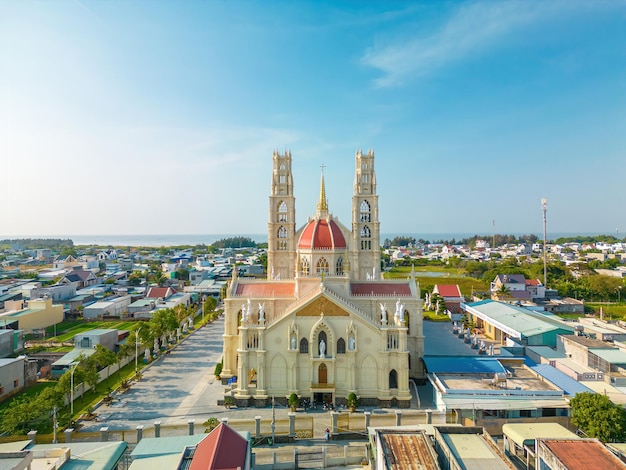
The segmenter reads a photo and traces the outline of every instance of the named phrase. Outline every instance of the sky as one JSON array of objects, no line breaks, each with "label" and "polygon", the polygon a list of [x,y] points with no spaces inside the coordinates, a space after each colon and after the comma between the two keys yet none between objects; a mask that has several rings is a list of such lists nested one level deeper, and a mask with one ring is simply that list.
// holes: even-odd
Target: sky
[{"label": "sky", "polygon": [[266,232],[273,150],[292,152],[297,224],[314,215],[323,163],[330,211],[350,227],[356,149],[375,150],[381,233],[543,233],[541,198],[548,198],[547,223],[549,232],[626,234],[626,0],[345,2],[305,1],[54,1],[5,0],[0,3],[0,236],[91,234],[256,234]]}]

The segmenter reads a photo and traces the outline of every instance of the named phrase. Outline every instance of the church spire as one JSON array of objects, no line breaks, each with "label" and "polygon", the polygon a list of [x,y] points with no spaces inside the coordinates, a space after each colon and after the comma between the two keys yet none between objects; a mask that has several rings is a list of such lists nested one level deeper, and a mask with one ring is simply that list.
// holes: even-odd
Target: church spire
[{"label": "church spire", "polygon": [[326,198],[325,186],[324,175],[324,164],[321,165],[322,170],[321,175],[320,196],[319,201],[317,205],[317,211],[318,217],[326,217],[328,212],[328,206]]}]

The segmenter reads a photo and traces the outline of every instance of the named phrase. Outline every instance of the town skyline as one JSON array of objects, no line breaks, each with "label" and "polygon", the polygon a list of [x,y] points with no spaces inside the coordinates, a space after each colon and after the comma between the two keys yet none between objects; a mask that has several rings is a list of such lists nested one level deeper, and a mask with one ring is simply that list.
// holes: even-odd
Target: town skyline
[{"label": "town skyline", "polygon": [[315,212],[323,164],[329,210],[349,226],[355,150],[375,150],[381,233],[542,234],[541,198],[547,198],[548,239],[553,233],[622,234],[626,229],[623,214],[614,208],[626,199],[621,176],[626,169],[625,80],[626,3],[608,1],[396,3],[341,4],[325,2],[223,4],[214,2],[111,3],[85,0],[74,2],[3,2],[0,6],[1,54],[0,107],[5,109],[0,126],[0,173],[5,175],[0,208],[0,236],[154,234],[257,234],[265,232],[272,152],[292,151],[297,225],[302,227]]}]

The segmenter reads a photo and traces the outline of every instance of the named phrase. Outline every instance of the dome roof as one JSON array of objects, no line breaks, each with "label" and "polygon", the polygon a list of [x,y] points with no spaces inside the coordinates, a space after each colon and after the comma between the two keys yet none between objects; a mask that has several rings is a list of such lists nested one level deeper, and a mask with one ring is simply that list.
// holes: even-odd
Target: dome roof
[{"label": "dome roof", "polygon": [[344,249],[347,247],[345,239],[338,225],[332,220],[316,218],[310,221],[304,229],[300,237],[298,248],[305,249],[321,249],[325,250],[336,249]]}]

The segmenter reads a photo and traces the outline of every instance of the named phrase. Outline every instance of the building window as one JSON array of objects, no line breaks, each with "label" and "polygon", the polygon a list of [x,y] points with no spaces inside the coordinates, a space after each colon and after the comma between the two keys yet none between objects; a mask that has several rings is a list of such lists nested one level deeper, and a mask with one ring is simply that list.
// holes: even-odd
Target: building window
[{"label": "building window", "polygon": [[363,222],[369,222],[371,221],[371,217],[370,206],[368,202],[363,200],[360,206],[360,221]]},{"label": "building window", "polygon": [[397,373],[395,369],[392,369],[389,374],[389,388],[392,389],[398,389]]},{"label": "building window", "polygon": [[337,260],[336,267],[336,275],[338,276],[342,276],[344,273],[343,263],[343,259],[341,257]]},{"label": "building window", "polygon": [[339,339],[337,342],[337,354],[345,354],[345,341],[343,338],[339,338]]},{"label": "building window", "polygon": [[368,174],[363,174],[362,177],[362,182],[364,183],[368,183],[369,177],[368,179]]},{"label": "building window", "polygon": [[282,174],[280,175],[279,176],[279,183],[281,184],[285,184],[286,182],[286,176]]},{"label": "building window", "polygon": [[17,388],[19,385],[19,380],[17,379],[15,379],[13,383],[14,388]]},{"label": "building window", "polygon": [[301,354],[304,354],[309,352],[308,344],[308,340],[306,338],[302,338],[300,342],[300,350],[299,350]]},{"label": "building window", "polygon": [[281,226],[278,230],[277,237],[278,235],[278,244],[277,246],[278,250],[284,251],[287,250],[287,229],[283,226]]},{"label": "building window", "polygon": [[83,348],[91,348],[91,339],[88,337],[84,337],[81,339],[80,346]]},{"label": "building window", "polygon": [[310,274],[310,264],[308,258],[304,257],[306,258],[302,258],[302,275],[305,276],[309,276]]},{"label": "building window", "polygon": [[364,250],[371,250],[371,232],[368,226],[364,226],[361,230],[360,232],[361,240],[361,249]]},{"label": "building window", "polygon": [[319,275],[323,274],[328,275],[329,273],[329,265],[328,261],[324,258],[323,257],[318,260],[316,267],[316,274]]},{"label": "building window", "polygon": [[288,212],[287,205],[284,201],[279,202],[278,213],[278,222],[281,223],[285,223],[288,221],[287,212]]}]

